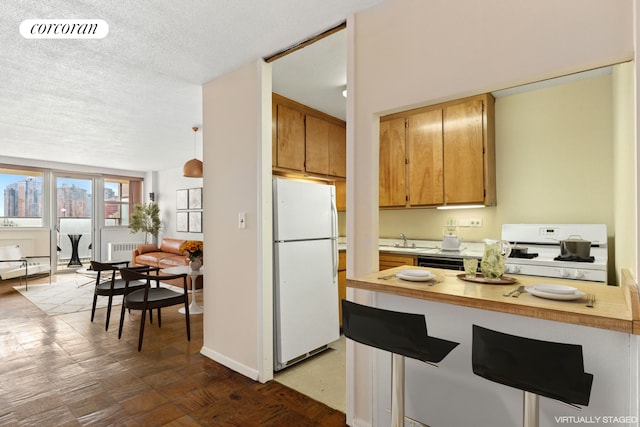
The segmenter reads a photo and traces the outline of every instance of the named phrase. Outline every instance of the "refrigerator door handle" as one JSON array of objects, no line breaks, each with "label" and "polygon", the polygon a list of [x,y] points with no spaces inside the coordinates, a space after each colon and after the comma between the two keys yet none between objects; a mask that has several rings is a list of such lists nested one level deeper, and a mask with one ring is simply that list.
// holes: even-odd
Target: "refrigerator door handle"
[{"label": "refrigerator door handle", "polygon": [[337,236],[338,238],[337,223],[337,209],[334,192],[332,192],[331,208],[332,222],[332,236],[331,236],[333,248],[332,253],[333,266],[334,276],[334,284],[337,280],[338,272],[338,243]]}]

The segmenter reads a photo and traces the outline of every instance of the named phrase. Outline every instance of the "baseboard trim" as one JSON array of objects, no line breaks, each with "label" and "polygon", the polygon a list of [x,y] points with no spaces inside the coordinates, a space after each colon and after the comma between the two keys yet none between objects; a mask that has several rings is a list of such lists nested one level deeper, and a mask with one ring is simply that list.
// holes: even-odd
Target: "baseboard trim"
[{"label": "baseboard trim", "polygon": [[259,375],[258,370],[246,366],[215,351],[203,346],[200,352],[203,355],[255,381],[258,381]]}]

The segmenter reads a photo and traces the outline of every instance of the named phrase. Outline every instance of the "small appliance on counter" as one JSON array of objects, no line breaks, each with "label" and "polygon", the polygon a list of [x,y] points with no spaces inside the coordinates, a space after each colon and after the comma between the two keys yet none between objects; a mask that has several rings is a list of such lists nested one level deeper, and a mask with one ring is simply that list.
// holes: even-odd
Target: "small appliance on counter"
[{"label": "small appliance on counter", "polygon": [[460,249],[461,242],[458,238],[458,231],[456,226],[443,226],[443,238],[441,248],[442,251],[459,251]]}]

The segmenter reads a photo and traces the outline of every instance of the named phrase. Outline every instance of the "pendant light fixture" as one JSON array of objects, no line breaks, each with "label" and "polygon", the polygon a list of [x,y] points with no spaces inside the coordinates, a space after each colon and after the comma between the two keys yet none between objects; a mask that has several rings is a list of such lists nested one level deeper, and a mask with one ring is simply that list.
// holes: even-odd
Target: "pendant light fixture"
[{"label": "pendant light fixture", "polygon": [[203,165],[202,161],[196,158],[196,135],[199,129],[198,127],[191,127],[194,132],[194,158],[188,161],[184,164],[183,171],[183,176],[186,177],[200,178],[203,177]]}]

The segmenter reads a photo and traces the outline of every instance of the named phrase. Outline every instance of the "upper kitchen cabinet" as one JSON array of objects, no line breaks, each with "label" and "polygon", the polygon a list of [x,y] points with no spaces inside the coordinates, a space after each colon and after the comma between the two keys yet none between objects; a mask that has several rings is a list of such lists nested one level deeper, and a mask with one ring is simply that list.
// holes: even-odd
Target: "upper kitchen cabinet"
[{"label": "upper kitchen cabinet", "polygon": [[306,115],[306,172],[341,177],[346,177],[346,128],[330,121],[310,115]]},{"label": "upper kitchen cabinet", "polygon": [[411,206],[438,205],[444,202],[443,191],[443,112],[440,108],[410,115],[406,119],[407,126],[406,130],[407,156],[407,163],[409,182],[409,188],[408,201]]},{"label": "upper kitchen cabinet", "polygon": [[296,110],[281,104],[277,104],[275,108],[276,110],[276,137],[275,141],[276,149],[276,167],[281,168],[300,171],[304,170],[305,156],[305,127],[304,114]]},{"label": "upper kitchen cabinet", "polygon": [[489,93],[469,98],[393,114],[380,118],[380,207],[420,207],[450,205],[483,204],[489,206],[495,205],[494,99]]},{"label": "upper kitchen cabinet", "polygon": [[407,204],[406,187],[406,161],[405,138],[405,117],[381,120],[380,125],[380,145],[379,168],[379,203],[381,207],[393,207],[404,206]]},{"label": "upper kitchen cabinet", "polygon": [[494,107],[494,98],[490,95],[483,95],[456,104],[448,105],[443,109],[444,185],[444,204],[482,204],[490,206],[495,205],[496,200],[495,181]]},{"label": "upper kitchen cabinet", "polygon": [[274,169],[286,172],[298,172],[317,177],[346,178],[346,125],[343,121],[281,96],[273,93],[273,109],[276,120],[273,138],[273,152],[275,156],[273,163]]}]

